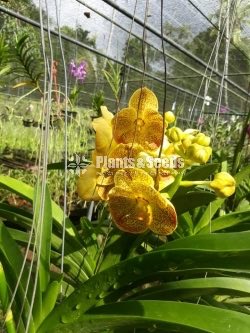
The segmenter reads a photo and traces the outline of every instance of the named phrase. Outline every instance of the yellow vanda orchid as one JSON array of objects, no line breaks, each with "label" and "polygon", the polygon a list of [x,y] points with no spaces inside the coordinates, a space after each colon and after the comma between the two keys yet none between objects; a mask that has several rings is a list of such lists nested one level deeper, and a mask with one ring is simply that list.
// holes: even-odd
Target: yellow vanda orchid
[{"label": "yellow vanda orchid", "polygon": [[213,189],[218,197],[225,198],[230,196],[235,192],[235,188],[236,184],[235,180],[229,173],[225,172],[221,172],[216,174],[213,181],[211,181],[209,186]]},{"label": "yellow vanda orchid", "polygon": [[125,108],[119,111],[114,117],[112,121],[114,139],[118,143],[138,143],[146,150],[156,150],[161,144],[164,130],[163,125],[163,118],[158,111],[158,102],[157,98],[153,92],[144,86],[134,92],[130,99],[128,108]]},{"label": "yellow vanda orchid", "polygon": [[112,113],[104,106],[101,106],[101,110],[102,116],[97,118],[93,120],[92,125],[94,129],[96,134],[95,137],[95,151],[93,155],[93,159],[96,156],[105,156],[116,144],[113,139],[112,129],[112,125],[111,125],[113,117],[114,117]]},{"label": "yellow vanda orchid", "polygon": [[95,165],[91,164],[82,172],[77,182],[77,192],[81,199],[89,201],[93,200],[95,201],[100,200],[100,195],[99,197],[97,186],[98,170],[95,166]]},{"label": "yellow vanda orchid", "polygon": [[103,189],[98,183],[99,178],[101,173],[101,168],[96,168],[96,160],[98,156],[106,156],[108,153],[116,144],[112,138],[112,129],[111,122],[113,117],[112,113],[108,111],[107,107],[101,105],[101,110],[102,116],[97,118],[93,120],[92,125],[95,131],[95,149],[92,154],[92,164],[88,166],[84,172],[82,172],[77,182],[77,191],[82,200],[88,200],[86,201],[94,200],[96,201],[101,199],[99,192],[102,194],[107,188]]},{"label": "yellow vanda orchid", "polygon": [[177,215],[174,207],[168,199],[161,195],[158,191],[154,189],[154,181],[146,172],[140,169],[134,168],[132,169],[118,170],[114,178],[115,186],[108,192],[108,201],[110,212],[114,222],[118,228],[126,232],[138,234],[146,231],[149,229],[158,234],[163,235],[171,234],[177,228]]},{"label": "yellow vanda orchid", "polygon": [[107,196],[108,192],[114,185],[114,177],[116,172],[120,169],[126,168],[135,166],[129,162],[131,158],[131,162],[135,163],[136,159],[139,154],[143,149],[140,145],[136,144],[132,145],[133,144],[118,144],[111,150],[108,156],[108,164],[102,166],[101,171],[97,179],[97,183],[99,187],[98,192],[102,200],[107,200]]}]

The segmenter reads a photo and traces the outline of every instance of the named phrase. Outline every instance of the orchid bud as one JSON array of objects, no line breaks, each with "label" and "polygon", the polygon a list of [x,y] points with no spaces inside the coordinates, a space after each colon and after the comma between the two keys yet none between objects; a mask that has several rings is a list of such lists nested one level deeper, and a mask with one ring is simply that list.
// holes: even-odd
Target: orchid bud
[{"label": "orchid bud", "polygon": [[183,135],[183,131],[179,128],[177,127],[173,127],[169,129],[168,129],[166,133],[167,136],[171,142],[178,142],[182,139]]},{"label": "orchid bud", "polygon": [[165,119],[167,123],[173,123],[175,120],[175,116],[173,112],[171,111],[167,111],[165,114]]},{"label": "orchid bud", "polygon": [[189,158],[195,162],[198,163],[206,163],[210,157],[212,152],[212,151],[211,147],[205,147],[196,143],[193,143],[193,144],[189,146],[186,153],[188,158]]},{"label": "orchid bud", "polygon": [[220,172],[215,175],[214,179],[210,184],[209,186],[214,190],[217,196],[223,198],[231,196],[235,191],[235,187],[236,183],[235,180],[229,173],[225,172]]},{"label": "orchid bud", "polygon": [[210,141],[211,141],[210,137],[206,136],[204,133],[201,133],[197,134],[197,135],[194,140],[194,142],[200,145],[207,147],[210,145]]},{"label": "orchid bud", "polygon": [[186,149],[192,144],[193,140],[193,136],[190,135],[189,137],[188,135],[182,140],[182,144],[185,149]]}]

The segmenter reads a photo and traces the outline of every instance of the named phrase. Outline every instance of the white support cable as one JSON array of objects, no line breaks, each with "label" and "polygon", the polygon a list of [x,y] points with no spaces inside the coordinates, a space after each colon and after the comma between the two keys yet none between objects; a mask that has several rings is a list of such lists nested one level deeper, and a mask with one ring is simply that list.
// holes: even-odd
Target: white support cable
[{"label": "white support cable", "polygon": [[[35,211],[33,217],[32,224],[28,241],[24,257],[20,272],[18,278],[14,291],[13,291],[11,300],[10,300],[8,309],[10,309],[12,306],[22,278],[29,253],[32,239],[35,227]],[[19,318],[17,324],[17,331],[20,324],[24,307],[25,306],[26,296],[28,292],[29,285],[31,278],[32,269],[34,261],[35,256],[33,252],[32,259],[30,265],[27,283],[25,288],[23,302],[20,309],[19,314]],[[44,85],[44,91],[46,91],[47,82],[46,77],[47,79],[46,63],[47,63],[45,55],[44,33],[43,24],[41,5],[40,6],[39,14],[40,16],[41,36],[43,53],[44,57],[45,74]],[[42,150],[43,132],[42,132],[39,149],[39,160],[37,178],[37,184],[40,180],[41,160]],[[32,307],[30,310],[27,326],[28,328],[31,317]],[[38,233],[35,233],[35,238],[34,245],[36,244],[37,238]],[[44,103],[42,109],[42,119],[44,116]],[[38,192],[36,192],[36,197],[37,195]],[[36,190],[38,191],[38,186]]]},{"label": "white support cable", "polygon": [[[165,34],[163,37],[165,41],[175,48],[180,51],[198,64],[199,64],[205,68],[208,67],[209,70],[212,70],[210,66],[206,65],[208,64],[192,53],[184,47],[179,44],[167,36]],[[131,19],[132,18],[132,14],[130,13],[125,9],[115,3],[111,0],[101,0],[104,2],[115,8],[121,13],[127,17]],[[240,91],[248,96],[250,94],[245,89],[241,87],[236,83],[228,79],[225,79],[225,80]],[[161,33],[151,25],[146,25],[146,29],[154,35],[160,38],[161,38]],[[137,17],[134,17],[134,22],[143,27],[143,21]],[[222,74],[214,70],[212,71],[220,77],[222,77]]]},{"label": "white support cable", "polygon": [[[224,30],[226,29],[226,16],[224,19],[223,25],[223,29],[222,33],[218,33],[217,36],[216,40],[213,46],[207,65],[206,69],[205,67],[204,75],[202,78],[199,89],[198,90],[197,95],[199,95],[205,78],[206,76],[207,78],[206,74],[208,70],[208,66],[210,65],[214,53],[221,44],[221,43],[223,39]],[[210,71],[210,75],[205,88],[204,95],[204,96],[207,95],[211,80],[217,61],[216,57],[215,56],[212,66],[212,71]],[[194,111],[197,101],[198,98],[195,98],[195,100],[193,106],[191,110],[190,115],[191,124],[193,123],[194,119]],[[204,111],[205,101],[205,99],[203,99],[202,109],[201,110],[200,117],[201,117]]]},{"label": "white support cable", "polygon": [[[47,172],[48,156],[49,136],[50,114],[51,107],[52,103],[52,93],[53,77],[52,73],[53,67],[53,48],[51,38],[50,29],[50,25],[49,14],[47,17],[47,28],[49,45],[50,53],[50,66],[46,56],[45,61],[47,64],[49,70],[48,72],[49,76],[48,87],[48,91],[43,93],[47,94],[46,110],[45,121],[45,127],[43,139],[43,143],[42,148],[43,148],[42,165],[43,166],[42,171],[41,187],[40,206],[37,222],[37,229],[35,235],[35,240],[34,249],[37,254],[37,259],[33,289],[30,305],[30,309],[27,321],[27,325],[25,328],[25,333],[28,333],[30,328],[30,323],[32,316],[32,312],[35,300],[37,288],[39,273],[39,269],[41,256],[42,240],[42,233],[43,231],[42,224],[44,221],[44,214],[45,202],[46,188]],[[45,0],[46,9],[47,13],[49,13],[47,0]],[[38,246],[36,246],[37,236],[39,234]],[[45,40],[43,45],[45,46]],[[44,50],[46,55],[46,48],[45,50]],[[41,1],[40,6],[41,8]],[[37,185],[40,186],[40,184]]]},{"label": "white support cable", "polygon": [[[63,213],[64,211],[63,220],[63,227],[62,240],[61,263],[61,268],[60,268],[62,275],[64,271],[64,266],[65,244],[65,235],[66,227],[67,205],[67,175],[68,175],[67,171],[68,149],[68,93],[68,86],[67,69],[65,57],[63,47],[61,33],[61,0],[58,7],[58,0],[55,0],[56,10],[57,25],[58,29],[60,49],[62,58],[64,72],[65,90],[64,88],[65,94],[65,124],[64,131],[65,129],[64,142],[64,147],[65,151],[64,156],[65,161],[64,170],[64,192]],[[62,292],[62,284],[61,286],[61,294]]]},{"label": "white support cable", "polygon": [[[94,49],[88,45],[85,44],[75,40],[74,39],[62,34],[62,38],[65,40],[75,44],[97,54],[107,58],[117,63],[122,64],[122,62],[110,56],[105,55],[105,54],[100,51]],[[37,22],[30,19],[14,12],[8,9],[8,10],[4,7],[4,12],[8,13],[8,14],[18,18],[25,22],[37,27],[41,27],[40,26]],[[190,95],[195,95],[195,94],[186,89],[177,86],[168,82],[167,83],[168,85],[172,87],[181,91],[186,92]],[[232,90],[228,88],[228,92],[229,91],[240,99],[246,101],[246,98]],[[145,73],[146,76],[152,78],[157,81],[160,82],[165,83],[161,79],[149,73]],[[133,66],[126,64],[126,67],[135,71],[139,73],[143,72],[139,69]],[[174,57],[169,54],[167,54],[168,57],[179,63],[181,63],[181,61]],[[203,76],[203,74],[193,68],[190,68],[193,71]],[[53,29],[50,30],[52,34],[58,36],[58,35]],[[238,86],[238,90],[242,91],[243,88],[242,88],[236,84],[236,86]],[[219,83],[215,80],[211,80],[217,85],[219,85]],[[187,67],[191,67],[183,63],[182,65]],[[3,10],[3,6],[0,6],[0,11]],[[231,81],[230,81],[233,86],[235,86],[235,84]],[[203,95],[199,98],[203,99]],[[153,47],[150,43],[149,45]],[[46,28],[43,29],[47,30]],[[217,73],[216,76],[218,76]]]},{"label": "white support cable", "polygon": [[[121,29],[126,32],[128,32],[128,30],[120,25],[120,24],[116,22],[107,16],[90,5],[84,0],[75,0],[79,3],[85,6],[96,13],[97,14],[101,17],[105,18],[105,19],[110,21],[115,25]],[[165,53],[168,58],[173,60],[183,66],[191,70],[196,73],[198,73],[205,78],[207,78],[207,76],[203,73],[187,64],[183,62],[179,59],[169,53],[165,52]],[[161,54],[162,54],[162,49],[152,44],[152,42],[146,42],[147,45],[151,47],[157,51]],[[213,66],[213,70],[211,74],[210,72],[210,80],[217,85],[219,85],[219,83],[214,79],[211,78],[215,75],[213,75],[213,72],[217,73]],[[243,97],[235,93],[235,91],[228,88],[229,89],[227,90],[236,95],[240,98],[243,98]],[[138,39],[142,39],[138,35],[132,32],[131,31],[131,35]],[[209,71],[209,63],[207,63],[206,71],[205,72]],[[222,33],[221,38],[220,43],[223,39],[224,35]],[[214,74],[217,76],[218,78],[218,74]],[[246,100],[244,97],[244,102]]]},{"label": "white support cable", "polygon": [[[218,125],[218,121],[220,113],[220,109],[222,98],[223,91],[224,87],[225,78],[227,69],[227,65],[226,58],[225,59],[223,71],[223,76],[221,80],[220,92],[218,98],[217,107],[216,111],[214,115],[213,124],[213,138],[215,137],[215,133],[217,129]],[[236,18],[236,16],[237,0],[235,0],[234,4],[234,8],[232,13],[231,26],[229,31],[228,40],[230,40],[233,32],[234,23]],[[228,1],[227,12],[227,18],[229,22],[230,14],[230,7],[229,5],[230,1],[234,2],[232,1],[234,0],[226,0]],[[230,45],[229,41],[226,45],[225,53],[227,54],[229,51]]]}]

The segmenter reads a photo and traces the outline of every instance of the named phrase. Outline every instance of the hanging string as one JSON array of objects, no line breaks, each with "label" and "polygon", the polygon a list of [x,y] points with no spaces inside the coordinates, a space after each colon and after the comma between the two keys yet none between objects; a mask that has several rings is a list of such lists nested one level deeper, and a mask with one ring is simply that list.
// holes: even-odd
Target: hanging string
[{"label": "hanging string", "polygon": [[[158,156],[160,158],[161,156],[164,142],[165,130],[165,118],[166,108],[167,90],[166,82],[167,80],[167,61],[165,53],[165,49],[164,32],[164,14],[163,16],[164,10],[164,0],[161,0],[161,37],[162,47],[164,66],[164,78],[165,82],[164,86],[164,90],[163,109],[163,129],[161,143]],[[158,173],[158,168],[157,171]]]},{"label": "hanging string", "polygon": [[[65,160],[64,169],[64,189],[63,212],[63,221],[62,242],[61,261],[61,265],[60,269],[62,275],[64,271],[64,266],[65,244],[65,229],[66,225],[67,207],[67,180],[68,172],[67,168],[68,154],[68,87],[67,70],[65,57],[63,47],[61,33],[61,0],[58,7],[58,0],[55,0],[57,25],[59,37],[59,42],[62,60],[63,65],[64,77],[65,89],[64,87],[65,103],[65,116],[64,139],[64,162]],[[61,285],[61,294],[62,292],[62,283]]]},{"label": "hanging string", "polygon": [[[226,21],[227,17],[225,16],[222,26],[223,26],[222,32],[217,34],[217,37],[212,49],[207,65],[203,73],[203,75],[193,106],[190,113],[191,127],[192,127],[194,120],[194,111],[196,104],[198,100],[198,96],[199,96],[205,79],[207,79],[208,81],[207,85],[205,89],[204,96],[207,95],[208,89],[209,89],[212,76],[215,70],[216,64],[216,57],[214,58],[210,73],[208,80],[207,77],[207,73],[214,54],[221,44],[223,39],[224,32],[226,28]],[[203,98],[203,105],[202,110],[204,107],[205,100]],[[200,113],[200,117],[202,116]]]},{"label": "hanging string", "polygon": [[[36,253],[37,259],[33,289],[30,305],[30,309],[25,330],[25,333],[28,333],[30,327],[30,323],[32,316],[32,312],[34,304],[36,293],[38,281],[41,254],[43,230],[42,225],[44,221],[45,201],[46,189],[47,171],[48,157],[49,137],[50,115],[51,108],[52,104],[53,74],[52,72],[54,64],[53,53],[53,49],[50,31],[50,27],[49,12],[47,0],[45,0],[45,5],[47,13],[47,26],[49,46],[50,63],[48,58],[44,59],[46,63],[47,61],[49,72],[48,70],[49,75],[48,86],[48,91],[43,94],[47,95],[46,105],[45,126],[43,138],[42,168],[41,191],[40,200],[39,213],[37,221],[37,227],[35,240],[34,249],[37,247]],[[37,235],[39,235],[38,246],[36,245],[37,239]],[[36,202],[35,210],[38,203],[36,200]],[[45,49],[42,54],[46,54]],[[34,260],[34,254],[32,258]],[[45,47],[45,42],[43,44]],[[40,184],[37,185],[40,186]]]}]

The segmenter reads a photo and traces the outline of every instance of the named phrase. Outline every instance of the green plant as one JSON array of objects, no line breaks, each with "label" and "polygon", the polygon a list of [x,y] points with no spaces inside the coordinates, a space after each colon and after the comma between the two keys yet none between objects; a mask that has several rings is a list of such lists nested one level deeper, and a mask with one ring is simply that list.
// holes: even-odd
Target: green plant
[{"label": "green plant", "polygon": [[21,34],[21,36],[17,36],[15,46],[13,53],[12,62],[12,72],[16,78],[21,78],[22,81],[16,84],[14,88],[22,87],[24,86],[33,87],[32,92],[36,90],[43,94],[39,84],[40,80],[43,75],[43,71],[42,64],[41,55],[36,42],[30,38],[28,34]]},{"label": "green plant", "polygon": [[117,63],[116,64],[112,64],[109,60],[107,63],[108,67],[107,69],[103,69],[102,71],[104,75],[104,76],[108,83],[113,93],[116,100],[118,101],[119,97],[119,93],[121,81],[121,70],[122,66]]},{"label": "green plant", "polygon": [[10,53],[9,48],[5,40],[5,38],[3,34],[0,37],[0,79],[2,80],[3,77],[10,73],[11,67],[9,63],[9,57]]},{"label": "green plant", "polygon": [[[175,153],[184,160],[183,167],[179,166],[170,174],[168,166],[160,175],[163,179],[157,178],[162,170],[152,166],[150,172],[136,168],[119,167],[115,174],[108,175],[106,184],[99,183],[98,171],[93,163],[78,180],[84,186],[79,196],[90,192],[90,198],[97,186],[106,189],[97,193],[105,199],[96,205],[95,216],[91,222],[84,216],[75,226],[52,199],[46,183],[38,181],[34,187],[7,176],[0,176],[0,188],[16,195],[32,205],[32,209],[17,207],[5,202],[0,203],[0,260],[2,264],[0,295],[7,332],[35,333],[58,332],[118,332],[129,333],[150,331],[157,332],[205,332],[222,333],[248,332],[250,323],[249,309],[250,283],[249,207],[242,207],[234,211],[234,206],[238,208],[248,198],[249,168],[243,170],[235,176],[237,182],[226,172],[226,163],[206,164],[212,151],[209,137],[193,129],[183,132],[179,127],[169,125],[165,133],[168,146],[163,148],[165,156]],[[127,140],[126,144],[117,144],[113,149],[114,157],[121,157],[124,147],[131,149],[131,139],[135,148],[139,146],[140,157],[145,157],[145,151],[158,154],[157,148],[161,143],[162,116],[158,112],[158,100],[148,88],[140,88],[130,97],[129,108],[124,108],[114,117],[106,108],[102,108],[102,117],[92,122],[96,132],[95,154],[105,154],[110,148],[110,140]],[[169,124],[174,122],[174,114],[168,113],[166,120]],[[52,132],[57,146],[59,142],[60,133]],[[139,128],[137,137],[133,135],[135,122]],[[76,141],[80,133],[70,131],[66,134],[74,134]],[[125,224],[131,233],[120,231]],[[236,190],[235,198],[227,198]],[[94,211],[90,204],[88,216]],[[138,234],[138,225],[143,227]],[[151,128],[152,118],[155,124]],[[119,124],[117,118],[123,119]]]},{"label": "green plant", "polygon": [[105,105],[104,104],[104,95],[103,91],[99,91],[97,92],[96,92],[92,99],[92,108],[94,112],[95,112],[97,116],[101,116],[101,106]]},{"label": "green plant", "polygon": [[[27,262],[12,308],[14,319],[11,333],[16,332],[14,328],[19,321],[19,332],[23,332],[28,316],[32,313],[29,332],[102,332],[106,329],[131,333],[134,329],[139,332],[148,329],[160,332],[164,331],[191,332],[200,331],[220,333],[225,331],[234,333],[236,328],[247,333],[250,322],[248,303],[250,291],[249,274],[249,212],[244,211],[232,213],[222,216],[217,215],[225,200],[216,198],[211,194],[200,189],[179,188],[172,185],[167,189],[171,193],[179,218],[179,227],[166,244],[164,238],[159,238],[152,234],[130,235],[111,228],[108,216],[105,211],[101,210],[96,224],[90,223],[86,218],[82,218],[81,223],[77,228],[66,218],[66,231],[63,282],[58,270],[51,269],[49,262],[60,269],[61,256],[63,212],[50,198],[48,190],[46,190],[44,213],[43,234],[40,251],[41,257],[40,266],[34,266],[34,271],[38,270],[38,284],[34,306],[32,312],[30,308],[31,298],[27,296],[22,313],[19,312],[28,278],[29,262]],[[21,209],[5,204],[0,204],[0,217],[4,223],[0,222],[0,256],[6,282],[1,284],[3,290],[8,285],[8,298],[1,296],[1,300],[5,299],[4,314],[6,314],[6,303],[15,289],[23,261],[20,246],[26,248],[33,220],[35,233],[32,239],[31,253],[37,253],[38,249],[35,244],[35,236],[42,233],[37,221],[42,188],[35,189],[21,182],[5,176],[0,176],[0,187],[16,193],[25,199],[33,202],[35,215]],[[192,168],[184,177],[185,180],[207,179],[220,165],[215,164]],[[33,294],[33,275],[30,282],[27,295]],[[61,284],[63,289],[63,300],[58,303]],[[236,232],[228,232],[233,229],[242,231],[241,236]],[[243,175],[239,175],[239,186],[244,179]],[[14,228],[12,220],[19,226]],[[54,227],[50,229],[52,219]],[[183,195],[188,198],[183,202]]]}]

